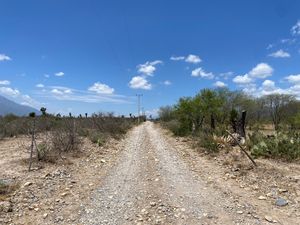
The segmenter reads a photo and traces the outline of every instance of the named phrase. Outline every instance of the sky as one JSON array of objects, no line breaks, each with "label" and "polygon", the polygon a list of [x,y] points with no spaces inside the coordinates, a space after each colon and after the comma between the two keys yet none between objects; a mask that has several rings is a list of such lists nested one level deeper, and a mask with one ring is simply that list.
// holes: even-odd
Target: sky
[{"label": "sky", "polygon": [[180,97],[196,95],[202,88],[214,88],[227,87],[231,90],[242,90],[255,97],[274,93],[293,94],[300,99],[300,1],[296,0],[201,0],[88,0],[26,0],[22,1],[12,0],[0,0],[0,94],[20,104],[33,106],[38,109],[43,106],[51,113],[76,114],[99,112],[114,112],[119,115],[137,114],[137,94],[142,94],[141,101],[142,109],[149,115],[155,115],[160,106],[175,104]]}]

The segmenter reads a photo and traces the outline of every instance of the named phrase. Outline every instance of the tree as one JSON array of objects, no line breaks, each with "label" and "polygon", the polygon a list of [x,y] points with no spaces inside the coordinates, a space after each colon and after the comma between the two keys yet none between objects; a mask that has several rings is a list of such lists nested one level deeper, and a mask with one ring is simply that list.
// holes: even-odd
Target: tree
[{"label": "tree", "polygon": [[281,94],[272,94],[263,97],[266,106],[268,110],[275,129],[277,131],[279,130],[279,126],[285,115],[286,110],[288,107],[288,105],[294,101],[295,101],[295,97],[291,95]]},{"label": "tree", "polygon": [[44,107],[41,107],[40,111],[41,111],[43,116],[46,116],[46,110],[48,110]]},{"label": "tree", "polygon": [[202,112],[203,118],[209,118],[210,122],[210,126],[213,131],[216,127],[216,121],[219,116],[220,116],[221,112],[221,108],[223,104],[222,101],[221,97],[216,93],[218,92],[208,89],[204,89],[195,97],[199,103],[199,108],[200,108]]},{"label": "tree", "polygon": [[173,118],[174,120],[174,107],[170,106],[163,106],[165,107],[160,107],[159,111],[158,112],[159,118],[163,121],[167,122],[172,120]]}]

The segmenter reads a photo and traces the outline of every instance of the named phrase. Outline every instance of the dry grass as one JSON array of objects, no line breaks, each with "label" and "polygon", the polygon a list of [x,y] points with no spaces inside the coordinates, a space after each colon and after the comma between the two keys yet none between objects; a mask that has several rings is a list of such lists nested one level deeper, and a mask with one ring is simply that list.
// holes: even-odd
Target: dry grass
[{"label": "dry grass", "polygon": [[10,195],[12,193],[19,188],[19,184],[16,182],[12,181],[0,180],[0,201],[5,201]]}]

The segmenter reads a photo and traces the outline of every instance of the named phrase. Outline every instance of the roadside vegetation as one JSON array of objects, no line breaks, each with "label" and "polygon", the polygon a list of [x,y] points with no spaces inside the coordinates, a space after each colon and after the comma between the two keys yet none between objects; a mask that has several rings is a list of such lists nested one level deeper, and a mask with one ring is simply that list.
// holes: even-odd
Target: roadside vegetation
[{"label": "roadside vegetation", "polygon": [[159,111],[159,119],[162,125],[170,130],[177,136],[188,136],[197,141],[199,146],[211,153],[216,153],[222,148],[229,149],[233,143],[227,132],[238,134],[237,138],[241,137],[245,139],[243,145],[250,151],[252,156],[282,159],[287,160],[296,160],[300,158],[300,103],[293,95],[279,94],[273,94],[255,98],[240,91],[231,91],[225,88],[219,89],[203,89],[196,95],[192,97],[181,97],[175,105],[161,107]]},{"label": "roadside vegetation", "polygon": [[25,117],[19,117],[12,114],[0,117],[0,140],[4,138],[14,138],[25,135],[31,138],[30,154],[29,159],[29,171],[33,162],[49,162],[54,163],[67,157],[67,155],[75,155],[80,153],[83,140],[86,138],[99,146],[103,145],[109,137],[117,139],[122,137],[133,125],[137,123],[137,119],[132,117],[128,118],[124,117],[125,116],[118,117],[111,113],[101,113],[89,115],[86,113],[75,118],[71,113],[67,116],[47,114],[47,108],[41,107],[41,115],[37,116],[34,112]]}]

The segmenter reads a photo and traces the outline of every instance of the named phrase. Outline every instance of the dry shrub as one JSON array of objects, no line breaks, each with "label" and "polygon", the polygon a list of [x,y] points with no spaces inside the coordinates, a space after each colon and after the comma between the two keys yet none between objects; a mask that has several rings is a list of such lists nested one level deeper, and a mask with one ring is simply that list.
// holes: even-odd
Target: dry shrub
[{"label": "dry shrub", "polygon": [[58,159],[62,157],[62,154],[73,152],[71,153],[77,152],[79,151],[81,144],[81,140],[77,133],[75,120],[71,119],[67,119],[62,122],[62,126],[59,127],[49,133],[49,136],[44,139],[38,146],[38,159],[42,161],[54,162]]},{"label": "dry shrub", "polygon": [[5,200],[8,196],[11,193],[16,190],[19,186],[19,184],[13,181],[0,179],[0,201],[3,200]]}]

